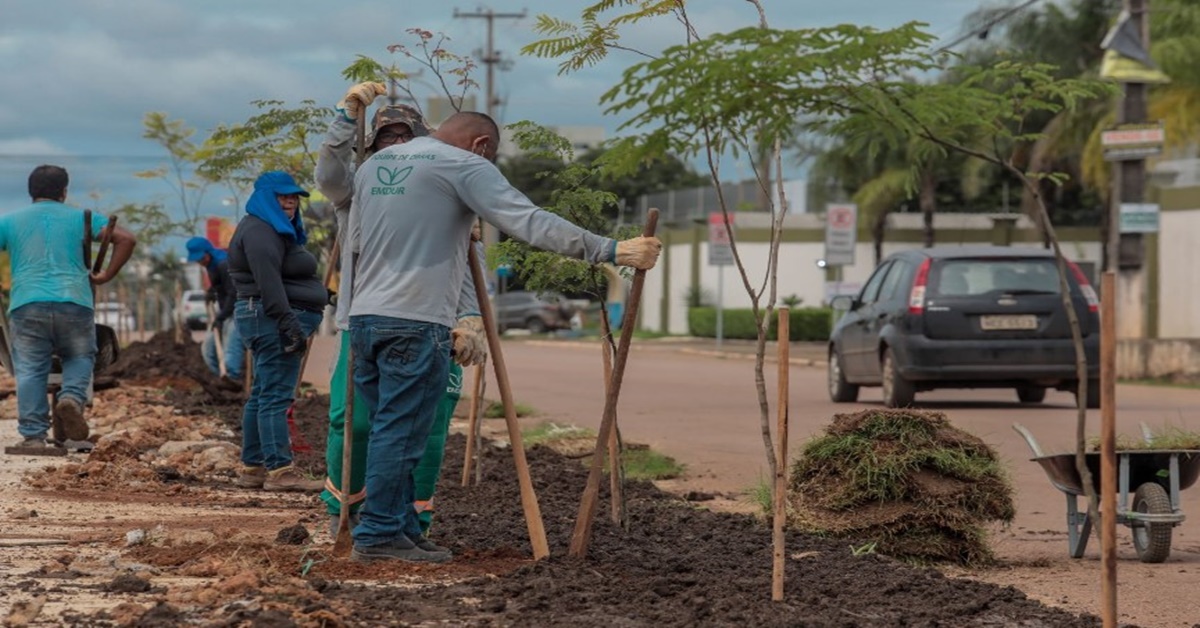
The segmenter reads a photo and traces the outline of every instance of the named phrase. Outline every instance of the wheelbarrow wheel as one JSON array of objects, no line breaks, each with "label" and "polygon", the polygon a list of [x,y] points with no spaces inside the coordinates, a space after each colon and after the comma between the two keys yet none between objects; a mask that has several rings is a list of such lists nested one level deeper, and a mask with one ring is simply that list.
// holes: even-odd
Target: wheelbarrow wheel
[{"label": "wheelbarrow wheel", "polygon": [[[1135,548],[1141,563],[1160,563],[1166,560],[1170,552],[1173,528],[1169,523],[1143,523],[1135,521],[1131,529]],[[1169,514],[1173,512],[1170,500],[1166,491],[1162,486],[1154,482],[1148,482],[1140,485],[1136,490],[1133,501],[1133,512],[1148,514]]]}]

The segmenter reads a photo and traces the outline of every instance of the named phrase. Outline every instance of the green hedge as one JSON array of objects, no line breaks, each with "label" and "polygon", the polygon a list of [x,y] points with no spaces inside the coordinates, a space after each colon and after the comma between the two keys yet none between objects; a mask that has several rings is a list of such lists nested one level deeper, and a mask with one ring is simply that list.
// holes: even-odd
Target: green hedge
[{"label": "green hedge", "polygon": [[[829,338],[832,321],[832,310],[825,308],[800,308],[790,310],[790,341],[823,341]],[[757,339],[757,325],[751,309],[724,309],[723,314],[723,337],[733,339]],[[694,307],[688,309],[688,325],[690,335],[700,337],[716,337],[716,309],[709,307]],[[776,337],[777,319],[772,319],[767,337],[773,341]]]}]

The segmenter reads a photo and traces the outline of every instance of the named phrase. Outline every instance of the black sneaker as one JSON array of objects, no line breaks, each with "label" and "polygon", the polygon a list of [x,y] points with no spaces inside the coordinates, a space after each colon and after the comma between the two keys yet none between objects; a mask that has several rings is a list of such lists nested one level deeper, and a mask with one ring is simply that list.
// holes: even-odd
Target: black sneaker
[{"label": "black sneaker", "polygon": [[234,392],[242,392],[244,389],[244,384],[240,378],[234,379],[227,375],[223,375],[218,380],[218,388],[225,391]]},{"label": "black sneaker", "polygon": [[[340,520],[340,515],[330,515],[330,532],[331,536],[337,536]],[[349,529],[352,530],[358,525],[360,517],[359,518],[359,513],[355,512],[350,515],[348,522]]]},{"label": "black sneaker", "polygon": [[452,556],[451,549],[438,545],[425,536],[421,536],[414,539],[410,537],[410,538],[417,547],[427,552],[438,553],[444,553]]},{"label": "black sneaker", "polygon": [[397,560],[409,562],[419,562],[440,563],[449,561],[452,555],[448,552],[432,552],[424,550],[406,538],[402,541],[395,541],[377,545],[365,546],[355,543],[350,557],[357,562],[369,562],[385,560]]}]

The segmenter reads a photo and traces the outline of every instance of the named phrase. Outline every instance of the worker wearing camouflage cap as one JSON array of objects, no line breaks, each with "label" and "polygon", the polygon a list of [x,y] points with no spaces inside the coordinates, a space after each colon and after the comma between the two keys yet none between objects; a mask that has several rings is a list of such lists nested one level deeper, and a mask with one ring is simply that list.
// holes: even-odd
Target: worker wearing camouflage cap
[{"label": "worker wearing camouflage cap", "polygon": [[[337,306],[337,324],[342,333],[331,379],[330,422],[326,453],[327,469],[326,487],[321,496],[331,517],[331,529],[335,532],[342,502],[348,502],[355,512],[365,497],[366,456],[370,427],[367,404],[356,395],[353,406],[353,444],[350,491],[345,497],[341,491],[342,454],[346,408],[346,358],[349,346],[348,316],[351,269],[349,258],[344,255],[341,276],[332,288],[340,293]],[[357,119],[377,97],[387,90],[382,84],[367,82],[353,86],[338,105],[338,110],[319,152],[315,175],[318,188],[334,205],[339,245],[344,245],[354,184],[354,138]],[[433,494],[440,471],[450,420],[461,393],[463,371],[457,363],[451,367],[443,398],[438,407],[434,426],[426,442],[425,454],[413,474],[416,487],[416,506],[424,532],[429,530],[433,515]],[[429,126],[417,110],[407,105],[390,103],[377,109],[368,128],[365,142],[368,156],[390,146],[404,143],[416,137],[429,135]],[[463,285],[460,300],[460,312],[464,318],[478,317],[478,307],[472,283]],[[463,364],[483,360],[483,355],[460,357]],[[482,335],[482,324],[475,327]]]}]

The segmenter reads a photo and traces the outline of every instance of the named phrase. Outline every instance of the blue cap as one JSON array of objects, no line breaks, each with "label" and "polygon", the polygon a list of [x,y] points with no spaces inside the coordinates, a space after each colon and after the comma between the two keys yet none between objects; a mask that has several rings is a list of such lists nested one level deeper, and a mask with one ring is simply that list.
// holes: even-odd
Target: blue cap
[{"label": "blue cap", "polygon": [[187,259],[188,263],[195,263],[200,261],[206,254],[210,254],[214,249],[213,245],[204,237],[197,236],[189,239],[186,244],[186,248],[188,252]]},{"label": "blue cap", "polygon": [[286,195],[297,194],[306,197],[310,196],[309,192],[297,185],[293,177],[288,173],[281,171],[268,171],[259,176],[254,185],[254,190],[268,190],[277,195]]}]

